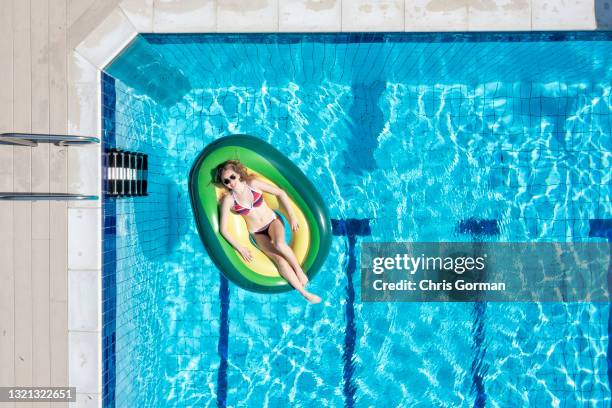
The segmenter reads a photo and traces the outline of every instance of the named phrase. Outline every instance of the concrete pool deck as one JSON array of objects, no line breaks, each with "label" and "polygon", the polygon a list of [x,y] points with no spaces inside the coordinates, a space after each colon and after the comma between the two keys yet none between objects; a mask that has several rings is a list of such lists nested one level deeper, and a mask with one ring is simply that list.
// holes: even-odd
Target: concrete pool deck
[{"label": "concrete pool deck", "polygon": [[[179,1],[157,0],[7,0],[0,3],[0,55],[11,57],[0,60],[0,132],[61,133],[100,136],[100,70],[139,32],[310,32],[367,31],[497,31],[593,30],[610,27],[611,1],[561,0],[370,0],[187,0]],[[95,202],[0,202],[0,386],[77,386],[78,406],[101,406],[101,203]],[[64,192],[100,195],[100,145],[63,147],[42,144],[36,148],[0,146],[0,191]]]}]

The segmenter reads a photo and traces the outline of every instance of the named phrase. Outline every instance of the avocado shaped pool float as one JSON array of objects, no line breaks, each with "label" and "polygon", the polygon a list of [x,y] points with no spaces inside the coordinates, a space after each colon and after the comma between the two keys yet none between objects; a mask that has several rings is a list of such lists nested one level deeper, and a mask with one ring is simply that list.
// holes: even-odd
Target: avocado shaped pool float
[{"label": "avocado shaped pool float", "polygon": [[[263,293],[277,293],[293,289],[285,279],[281,277],[275,265],[265,254],[255,247],[250,239],[246,224],[240,215],[231,213],[228,220],[228,231],[240,244],[249,248],[254,259],[250,262],[245,262],[239,254],[225,239],[219,232],[219,200],[226,192],[224,188],[216,186],[213,181],[216,167],[227,160],[239,160],[247,169],[249,173],[264,181],[277,186],[287,193],[300,228],[296,231],[291,231],[290,245],[308,277],[312,279],[324,262],[329,251],[331,240],[331,225],[327,209],[321,197],[313,185],[299,169],[277,150],[267,143],[255,137],[246,135],[234,135],[221,138],[208,145],[199,155],[192,167],[189,178],[189,189],[192,207],[200,237],[212,260],[219,269],[230,281],[247,290]],[[280,214],[286,219],[287,215],[275,196],[264,192],[264,199],[270,208]]]}]

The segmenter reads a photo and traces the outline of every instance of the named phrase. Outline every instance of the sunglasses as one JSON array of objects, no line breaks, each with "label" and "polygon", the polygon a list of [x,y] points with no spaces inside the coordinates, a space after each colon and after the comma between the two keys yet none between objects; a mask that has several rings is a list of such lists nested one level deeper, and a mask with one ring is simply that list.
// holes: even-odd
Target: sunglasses
[{"label": "sunglasses", "polygon": [[223,183],[226,185],[228,185],[230,183],[230,179],[232,180],[236,180],[236,175],[230,175],[232,176],[228,176],[230,177],[228,178],[223,179]]}]

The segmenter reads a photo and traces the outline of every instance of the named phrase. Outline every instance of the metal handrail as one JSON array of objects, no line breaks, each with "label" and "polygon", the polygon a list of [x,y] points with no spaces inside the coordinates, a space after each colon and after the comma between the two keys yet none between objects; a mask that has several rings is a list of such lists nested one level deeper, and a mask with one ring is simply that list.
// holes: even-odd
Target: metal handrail
[{"label": "metal handrail", "polygon": [[24,192],[0,192],[0,200],[23,201],[39,201],[43,200],[62,201],[87,200],[98,200],[99,196],[93,195],[70,194],[64,193],[46,193]]},{"label": "metal handrail", "polygon": [[88,136],[62,135],[52,134],[13,133],[2,133],[0,136],[0,144],[4,144],[17,145],[29,147],[34,147],[38,146],[38,142],[45,143],[52,143],[58,146],[64,146],[78,144],[100,143],[99,138]]}]

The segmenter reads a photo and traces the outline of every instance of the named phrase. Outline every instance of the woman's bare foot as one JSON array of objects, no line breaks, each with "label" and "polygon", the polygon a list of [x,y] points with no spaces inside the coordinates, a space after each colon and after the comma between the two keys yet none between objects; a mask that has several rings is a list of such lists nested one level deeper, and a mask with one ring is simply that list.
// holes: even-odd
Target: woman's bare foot
[{"label": "woman's bare foot", "polygon": [[321,298],[318,296],[310,292],[306,291],[302,294],[311,304],[316,304],[321,302]]}]

